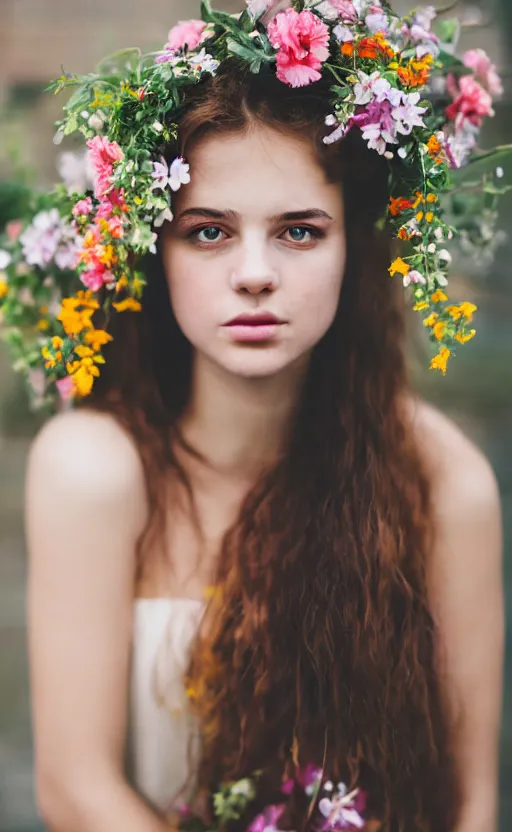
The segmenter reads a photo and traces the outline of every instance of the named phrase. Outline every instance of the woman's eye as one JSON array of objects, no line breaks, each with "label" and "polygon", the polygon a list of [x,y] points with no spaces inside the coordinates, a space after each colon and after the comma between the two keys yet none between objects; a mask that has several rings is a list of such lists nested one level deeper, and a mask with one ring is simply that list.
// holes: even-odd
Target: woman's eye
[{"label": "woman's eye", "polygon": [[288,234],[291,241],[295,243],[307,243],[311,242],[315,237],[320,236],[312,229],[307,227],[297,226],[295,227],[291,227],[286,230],[285,234]]},{"label": "woman's eye", "polygon": [[222,231],[219,227],[213,226],[209,226],[195,231],[193,235],[199,243],[213,243],[217,242],[221,239]]}]

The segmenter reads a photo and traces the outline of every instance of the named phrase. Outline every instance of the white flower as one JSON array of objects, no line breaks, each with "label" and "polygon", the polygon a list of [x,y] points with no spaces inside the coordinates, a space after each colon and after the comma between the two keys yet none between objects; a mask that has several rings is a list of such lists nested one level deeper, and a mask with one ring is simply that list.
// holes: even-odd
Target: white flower
[{"label": "white flower", "polygon": [[10,265],[12,261],[12,257],[8,252],[4,250],[0,250],[0,270],[4,270]]},{"label": "white flower", "polygon": [[340,43],[351,42],[354,40],[354,34],[350,28],[340,23],[333,29],[333,33],[336,38]]},{"label": "white flower", "polygon": [[417,104],[421,97],[419,93],[412,93],[410,94],[402,93],[402,103],[392,109],[392,115],[396,122],[396,131],[404,135],[409,135],[415,126],[425,127],[422,117],[420,116],[427,111],[427,107],[418,107]]},{"label": "white flower", "polygon": [[169,184],[172,191],[178,191],[182,184],[186,184],[190,183],[190,165],[184,161],[183,157],[177,157],[172,163],[170,167],[170,177]]},{"label": "white flower", "polygon": [[381,155],[383,155],[387,152],[387,143],[397,143],[396,137],[394,136],[379,123],[367,125],[363,128],[362,138],[367,142],[369,149],[375,150]]},{"label": "white flower", "polygon": [[496,169],[495,173],[496,177],[500,179],[504,177],[504,169],[500,166],[499,165]]},{"label": "white flower", "polygon": [[337,123],[337,119],[335,115],[334,114],[330,114],[325,117],[325,125],[328,126],[335,126]]},{"label": "white flower", "polygon": [[161,133],[164,129],[162,124],[157,120],[155,120],[152,125],[153,130],[158,133]]},{"label": "white flower", "polygon": [[102,130],[105,122],[105,118],[103,113],[99,110],[90,117],[88,121],[88,126],[92,129],[98,132]]},{"label": "white flower", "polygon": [[387,31],[388,25],[388,18],[386,14],[382,12],[383,13],[372,13],[367,15],[365,19],[366,25],[371,33],[374,34],[381,31]]},{"label": "white flower", "polygon": [[444,236],[442,227],[437,227],[434,231],[434,235],[436,239],[436,240],[440,242],[444,240]]},{"label": "white flower", "polygon": [[207,53],[205,48],[201,48],[203,49],[196,55],[189,59],[189,64],[192,69],[202,72],[208,72],[213,75],[214,75],[220,64],[220,62],[212,57],[209,53]]},{"label": "white flower", "polygon": [[431,254],[433,254],[436,252],[437,248],[435,243],[430,243],[427,248],[427,252]]},{"label": "white flower", "polygon": [[397,152],[397,154],[400,158],[404,159],[407,157],[408,153],[406,148],[404,147],[400,147]]},{"label": "white flower", "polygon": [[77,153],[68,151],[60,154],[57,161],[57,170],[69,193],[82,193],[90,188],[94,187],[96,175],[88,153]]},{"label": "white flower", "polygon": [[172,222],[174,218],[172,212],[169,207],[166,207],[156,218],[154,222],[154,226],[159,229],[164,223],[166,221]]},{"label": "white flower", "polygon": [[152,176],[154,180],[153,189],[158,188],[164,191],[168,185],[172,191],[178,191],[182,184],[188,184],[190,181],[189,164],[184,161],[183,157],[176,157],[168,167],[165,159],[161,156],[160,161],[152,163],[154,168]]},{"label": "white flower", "polygon": [[61,144],[64,138],[64,132],[62,128],[61,128],[59,129],[58,129],[53,138],[53,144],[57,146]]},{"label": "white flower", "polygon": [[354,93],[355,97],[354,102],[357,106],[362,106],[368,103],[373,99],[381,102],[388,98],[391,91],[391,84],[385,79],[381,78],[379,71],[375,71],[369,76],[362,71],[358,71],[359,82],[354,85]]},{"label": "white flower", "polygon": [[326,781],[323,787],[325,791],[332,791],[334,787],[332,781]]},{"label": "white flower", "polygon": [[251,782],[248,778],[244,778],[233,785],[231,789],[231,795],[241,795],[248,798],[253,796],[253,790]]},{"label": "white flower", "polygon": [[452,261],[452,257],[451,253],[447,250],[445,249],[441,249],[438,253],[438,259],[443,262],[444,262],[449,265]]}]

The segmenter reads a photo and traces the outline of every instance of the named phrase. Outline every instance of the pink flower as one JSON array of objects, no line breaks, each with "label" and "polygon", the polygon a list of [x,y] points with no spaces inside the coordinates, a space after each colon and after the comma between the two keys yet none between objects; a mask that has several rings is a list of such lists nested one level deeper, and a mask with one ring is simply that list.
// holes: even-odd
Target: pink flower
[{"label": "pink flower", "polygon": [[80,275],[80,279],[84,286],[94,292],[98,292],[103,286],[115,283],[115,278],[113,274],[102,265],[97,265]]},{"label": "pink flower", "polygon": [[447,87],[455,100],[446,109],[446,114],[449,120],[468,121],[475,126],[481,126],[483,117],[494,115],[491,95],[470,75],[460,76],[457,89],[453,77],[449,77]]},{"label": "pink flower", "polygon": [[248,828],[247,832],[277,832],[277,824],[285,808],[283,805],[269,805],[264,809],[263,813],[257,815]]},{"label": "pink flower", "polygon": [[60,397],[62,401],[66,402],[73,398],[75,391],[75,384],[71,375],[56,381],[56,386]]},{"label": "pink flower", "polygon": [[198,20],[190,20],[186,21],[181,21],[171,29],[168,35],[168,42],[164,48],[174,51],[182,50],[186,47],[190,50],[194,50],[202,43],[205,38],[205,30],[207,25],[204,21]]},{"label": "pink flower", "polygon": [[301,87],[321,78],[320,68],[329,55],[329,30],[327,25],[310,11],[298,12],[290,8],[276,16],[268,25],[268,36],[273,46],[278,48],[276,59],[278,79],[293,87]]},{"label": "pink flower", "polygon": [[92,200],[89,196],[85,199],[81,200],[76,203],[72,210],[72,213],[75,218],[79,216],[86,216],[91,212],[92,208]]},{"label": "pink flower", "polygon": [[122,220],[119,216],[114,216],[108,220],[108,230],[112,237],[118,239],[124,237],[124,228]]},{"label": "pink flower", "polygon": [[111,189],[109,193],[103,198],[96,212],[96,217],[99,218],[107,219],[112,216],[114,208],[117,207],[124,211],[126,210],[126,205],[123,190],[119,191],[116,189]]},{"label": "pink flower", "polygon": [[484,50],[477,48],[476,49],[468,50],[462,58],[464,65],[473,70],[478,79],[489,93],[493,96],[500,96],[503,92],[503,88],[501,79],[494,65]]},{"label": "pink flower", "polygon": [[343,21],[348,22],[354,22],[358,20],[358,14],[352,0],[328,0],[330,5],[336,10]]},{"label": "pink flower", "polygon": [[103,198],[110,189],[114,163],[123,159],[124,155],[122,150],[116,142],[109,142],[106,137],[97,135],[86,143],[89,149],[89,158],[96,174],[95,191],[95,196],[99,199]]},{"label": "pink flower", "polygon": [[13,220],[6,224],[6,231],[8,238],[10,242],[16,242],[19,237],[21,233],[23,228],[23,224],[22,220]]}]

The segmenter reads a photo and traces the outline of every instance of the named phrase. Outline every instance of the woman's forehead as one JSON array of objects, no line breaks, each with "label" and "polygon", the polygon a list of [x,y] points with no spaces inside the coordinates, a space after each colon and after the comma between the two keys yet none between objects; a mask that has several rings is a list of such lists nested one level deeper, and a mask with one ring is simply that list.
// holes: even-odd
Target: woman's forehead
[{"label": "woman's forehead", "polygon": [[239,134],[211,135],[192,149],[188,157],[191,165],[191,183],[179,193],[180,210],[184,209],[192,204],[205,206],[205,199],[210,207],[219,207],[221,211],[229,209],[241,213],[254,208],[254,200],[268,215],[294,210],[305,210],[312,207],[323,208],[327,211],[332,210],[340,200],[340,187],[329,183],[324,171],[319,164],[311,146],[299,137],[287,136],[262,126]]}]

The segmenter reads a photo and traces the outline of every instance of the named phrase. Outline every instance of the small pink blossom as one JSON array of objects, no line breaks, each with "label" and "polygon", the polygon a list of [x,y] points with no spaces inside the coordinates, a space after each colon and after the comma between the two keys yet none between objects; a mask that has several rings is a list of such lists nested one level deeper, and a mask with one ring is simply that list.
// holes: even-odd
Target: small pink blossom
[{"label": "small pink blossom", "polygon": [[248,828],[247,832],[277,832],[277,824],[284,810],[284,805],[270,805],[265,808],[263,813],[257,815]]},{"label": "small pink blossom", "polygon": [[97,135],[86,143],[89,149],[89,157],[96,175],[95,190],[95,194],[96,198],[101,199],[107,194],[111,187],[111,179],[114,168],[114,163],[119,161],[124,158],[124,153],[117,143],[108,141],[106,137]]},{"label": "small pink blossom", "polygon": [[323,62],[327,60],[329,53],[329,29],[327,25],[309,10],[298,12],[291,8],[279,14],[268,23],[268,35],[272,45],[278,49],[276,59],[278,79],[293,87],[301,87],[321,78],[320,70]]},{"label": "small pink blossom", "polygon": [[250,12],[253,17],[258,17],[264,13],[271,11],[277,4],[279,0],[247,0],[247,5]]},{"label": "small pink blossom", "polygon": [[205,30],[208,26],[204,21],[192,19],[193,20],[181,21],[171,29],[168,35],[168,41],[165,48],[169,50],[176,51],[184,49],[194,50],[202,43],[205,38]]},{"label": "small pink blossom", "polygon": [[112,217],[108,220],[108,231],[114,238],[119,239],[124,236],[124,226],[121,218],[117,215]]},{"label": "small pink blossom", "polygon": [[340,18],[346,22],[354,22],[358,20],[358,14],[352,0],[328,0],[329,4],[337,11]]},{"label": "small pink blossom", "polygon": [[458,121],[466,120],[476,126],[481,126],[483,117],[494,115],[491,96],[470,74],[460,77],[457,87],[452,76],[447,79],[448,90],[454,97],[454,101],[446,109],[446,114],[449,120]]},{"label": "small pink blossom", "polygon": [[115,278],[113,274],[102,265],[97,265],[80,275],[80,279],[84,286],[94,292],[98,292],[103,286],[115,283]]},{"label": "small pink blossom", "polygon": [[79,216],[85,216],[89,215],[92,210],[92,198],[88,197],[84,199],[77,202],[72,209],[72,213],[75,218]]},{"label": "small pink blossom", "polygon": [[64,378],[56,381],[56,386],[60,397],[62,401],[66,402],[73,398],[75,391],[75,384],[71,375]]},{"label": "small pink blossom", "polygon": [[495,65],[491,61],[489,57],[483,49],[477,48],[466,52],[462,58],[463,62],[466,66],[474,71],[477,78],[488,92],[493,96],[499,96],[503,94],[503,86]]},{"label": "small pink blossom", "polygon": [[21,233],[23,228],[23,224],[22,220],[14,220],[7,223],[6,227],[6,231],[8,239],[12,242],[16,242],[19,237]]}]

